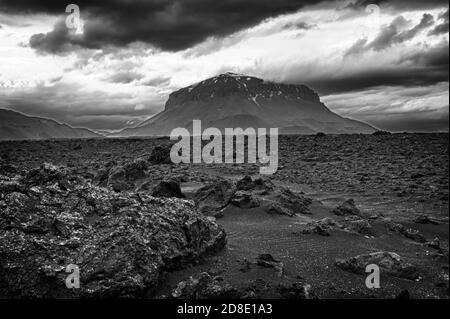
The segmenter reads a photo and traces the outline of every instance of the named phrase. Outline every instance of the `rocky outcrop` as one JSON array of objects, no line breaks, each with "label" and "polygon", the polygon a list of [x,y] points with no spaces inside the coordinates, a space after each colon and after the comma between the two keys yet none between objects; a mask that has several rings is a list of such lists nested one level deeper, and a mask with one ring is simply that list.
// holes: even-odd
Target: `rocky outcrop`
[{"label": "rocky outcrop", "polygon": [[310,214],[309,207],[312,203],[311,199],[306,197],[299,194],[296,194],[286,188],[282,188],[275,196],[275,201],[279,203],[290,211],[290,215],[301,214]]},{"label": "rocky outcrop", "polygon": [[418,224],[425,224],[437,225],[441,224],[433,219],[432,219],[427,216],[418,216],[418,217],[414,219],[414,222]]},{"label": "rocky outcrop", "polygon": [[405,227],[404,225],[398,224],[391,224],[389,228],[391,231],[396,232],[416,242],[421,243],[426,243],[427,241],[425,237],[417,230]]},{"label": "rocky outcrop", "polygon": [[[313,234],[313,233],[324,236],[330,236],[332,231],[337,230],[371,236],[376,235],[369,221],[365,219],[362,219],[356,216],[350,216],[346,218],[341,222],[338,222],[332,218],[328,217],[318,220],[313,221],[307,224],[305,228],[300,231],[301,234]],[[348,218],[350,217],[356,217],[354,218]]]},{"label": "rocky outcrop", "polygon": [[239,192],[236,192],[231,201],[232,204],[240,208],[247,209],[255,208],[260,206],[260,202],[257,197],[250,193],[241,191],[237,191]]},{"label": "rocky outcrop", "polygon": [[[94,186],[77,177],[72,176],[70,170],[50,165],[44,165],[25,176],[12,179],[0,176],[0,297],[17,298],[70,298],[74,297],[89,298],[114,297],[151,297],[166,272],[200,260],[206,256],[219,250],[226,244],[225,231],[211,219],[198,214],[192,202],[178,199],[161,199],[142,194],[113,192],[107,189]],[[72,264],[79,266],[80,289],[68,289],[65,284],[67,276],[66,267]]]},{"label": "rocky outcrop", "polygon": [[170,198],[183,198],[185,197],[182,192],[180,187],[180,183],[176,180],[174,179],[171,179],[162,181],[157,185],[156,185],[152,191],[151,195],[155,197]]},{"label": "rocky outcrop", "polygon": [[261,254],[257,257],[256,261],[256,265],[266,268],[274,268],[277,272],[278,276],[280,277],[283,275],[284,271],[284,264],[281,262],[277,260],[270,254]]},{"label": "rocky outcrop", "polygon": [[330,236],[330,232],[334,229],[335,226],[339,227],[340,226],[336,221],[331,218],[327,217],[320,220],[314,221],[307,224],[307,228],[302,230],[301,233],[304,234],[310,234],[314,233],[323,236]]},{"label": "rocky outcrop", "polygon": [[336,266],[344,270],[359,274],[365,274],[366,267],[371,264],[375,264],[380,268],[382,272],[390,275],[396,277],[414,280],[420,277],[417,268],[403,260],[398,254],[391,252],[379,252],[343,259],[336,259]]},{"label": "rocky outcrop", "polygon": [[353,199],[348,199],[340,205],[333,210],[333,213],[338,216],[358,215],[362,214],[361,213],[359,209],[357,208],[355,203]]},{"label": "rocky outcrop", "polygon": [[202,273],[197,276],[191,277],[185,281],[180,282],[173,291],[171,297],[179,299],[238,299],[242,297],[239,291],[219,278],[210,276],[208,273]]},{"label": "rocky outcrop", "polygon": [[252,179],[252,177],[247,175],[243,178],[237,182],[236,189],[239,191],[250,191],[258,195],[266,195],[274,191],[275,187],[273,183],[269,180],[267,178],[257,177],[256,179]]},{"label": "rocky outcrop", "polygon": [[302,194],[296,194],[286,188],[275,186],[268,178],[258,177],[254,179],[250,176],[246,176],[238,181],[236,185],[237,192],[232,201],[241,201],[244,197],[246,202],[252,207],[264,200],[268,202],[264,209],[268,214],[275,214],[293,216],[296,214],[309,214],[308,208],[312,201],[311,199],[301,195]]},{"label": "rocky outcrop", "polygon": [[208,215],[214,215],[229,204],[236,190],[235,186],[230,182],[226,180],[220,180],[212,184],[203,187],[196,192],[194,199],[198,208],[201,213]]},{"label": "rocky outcrop", "polygon": [[230,204],[243,209],[249,209],[259,207],[268,214],[279,215],[293,216],[297,214],[310,214],[308,208],[312,200],[300,194],[295,193],[286,188],[278,187],[273,184],[269,179],[261,177],[252,178],[251,176],[246,176],[235,183],[225,180],[221,180],[206,186],[198,190],[194,198],[197,205],[200,211],[208,215],[221,216],[220,211]]},{"label": "rocky outcrop", "polygon": [[145,172],[148,167],[147,161],[143,159],[138,159],[123,165],[115,166],[110,169],[108,176],[107,186],[111,188],[117,192],[133,190],[135,186],[136,181],[142,180],[146,177]]},{"label": "rocky outcrop", "polygon": [[345,224],[344,228],[349,231],[361,234],[370,236],[374,233],[371,225],[369,221],[365,219],[361,219],[357,218],[359,219],[350,220]]},{"label": "rocky outcrop", "polygon": [[244,283],[237,288],[228,283],[220,276],[213,276],[207,273],[200,273],[185,280],[178,283],[177,287],[172,291],[171,296],[165,296],[166,298],[185,299],[217,299],[221,300],[226,299],[311,299],[315,297],[311,292],[311,286],[303,282],[299,281],[291,283],[281,283],[277,285],[273,285],[260,279]]}]

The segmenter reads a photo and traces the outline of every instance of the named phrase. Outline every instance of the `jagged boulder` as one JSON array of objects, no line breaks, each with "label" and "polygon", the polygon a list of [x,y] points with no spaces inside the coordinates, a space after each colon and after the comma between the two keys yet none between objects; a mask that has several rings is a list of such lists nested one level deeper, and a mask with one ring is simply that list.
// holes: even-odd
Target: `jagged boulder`
[{"label": "jagged boulder", "polygon": [[55,183],[60,186],[64,186],[68,181],[76,181],[79,179],[77,176],[68,174],[68,169],[66,168],[58,167],[49,163],[44,163],[38,168],[33,169],[29,171],[25,177],[21,179],[23,183],[29,186],[41,186],[47,184],[51,184]]},{"label": "jagged boulder", "polygon": [[405,227],[404,225],[394,223],[390,225],[389,229],[394,232],[396,232],[416,242],[421,243],[426,243],[427,239],[417,230]]},{"label": "jagged boulder", "polygon": [[418,216],[418,217],[414,219],[414,222],[418,224],[424,224],[439,225],[439,222],[435,221],[435,220],[430,218],[427,216]]},{"label": "jagged boulder", "polygon": [[203,187],[197,191],[194,197],[195,202],[200,212],[207,215],[214,215],[224,208],[230,203],[232,198],[236,191],[236,187],[233,183],[226,180],[219,180],[219,181]]},{"label": "jagged boulder", "polygon": [[252,177],[247,175],[243,178],[237,182],[236,189],[239,191],[250,191],[260,195],[264,195],[268,194],[274,190],[275,188],[274,184],[269,180],[265,178],[259,177],[255,179],[252,179]]},{"label": "jagged boulder", "polygon": [[242,191],[237,191],[239,192],[236,192],[231,201],[232,204],[240,208],[247,209],[255,208],[260,206],[260,202],[257,197],[256,197],[250,193]]},{"label": "jagged boulder", "polygon": [[274,268],[277,272],[278,276],[280,277],[283,275],[284,271],[284,264],[281,262],[277,260],[270,254],[261,254],[257,257],[256,261],[256,265],[266,268]]},{"label": "jagged boulder", "polygon": [[304,234],[310,234],[314,233],[322,236],[326,236],[327,237],[331,235],[331,231],[333,230],[335,226],[339,227],[342,225],[339,225],[336,221],[331,218],[327,217],[320,220],[317,220],[310,223],[308,223],[307,228],[302,230],[301,233]]},{"label": "jagged boulder", "polygon": [[420,277],[416,267],[404,261],[398,254],[391,252],[386,252],[382,251],[369,254],[361,255],[354,257],[336,260],[336,266],[344,270],[359,274],[365,274],[366,267],[371,264],[375,264],[380,268],[382,272],[390,275],[396,277],[414,280]]},{"label": "jagged boulder", "polygon": [[359,209],[357,208],[355,203],[353,199],[348,199],[340,205],[333,210],[334,215],[342,216],[355,215],[360,215],[361,213]]},{"label": "jagged boulder", "polygon": [[272,202],[267,206],[265,208],[266,213],[273,215],[283,215],[291,217],[295,215],[294,214],[293,211],[276,202]]},{"label": "jagged boulder", "polygon": [[147,162],[143,159],[137,159],[137,160],[127,163],[124,165],[120,165],[112,167],[109,171],[108,176],[107,186],[108,186],[117,192],[133,190],[136,182],[145,178],[146,176],[145,171],[147,170],[148,166]]},{"label": "jagged boulder", "polygon": [[345,225],[345,229],[351,232],[354,232],[359,233],[365,235],[373,235],[373,230],[371,225],[369,221],[364,219],[359,219],[355,220],[351,220]]},{"label": "jagged boulder", "polygon": [[173,179],[169,179],[169,180],[162,181],[157,185],[153,188],[151,195],[155,197],[170,198],[183,198],[185,197],[182,192],[181,189],[180,184],[177,180]]},{"label": "jagged boulder", "polygon": [[293,192],[286,188],[282,188],[280,192],[275,196],[276,201],[285,207],[292,211],[292,215],[297,214],[311,214],[308,208],[312,203],[311,199],[301,195],[293,193]]},{"label": "jagged boulder", "polygon": [[210,276],[208,273],[202,273],[198,275],[190,277],[188,280],[180,282],[172,293],[172,298],[181,299],[239,299],[241,296],[237,289],[234,288],[219,278]]},{"label": "jagged boulder", "polygon": [[105,187],[107,187],[108,180],[111,169],[117,165],[116,161],[112,160],[113,161],[108,161],[104,166],[104,167],[97,170],[95,174],[93,179],[93,183],[98,186]]},{"label": "jagged boulder", "polygon": [[262,202],[258,199],[263,199],[269,202],[264,208],[267,213],[274,214],[293,216],[296,214],[310,214],[308,208],[312,201],[312,200],[300,194],[296,194],[287,188],[279,187],[275,186],[268,178],[259,177],[254,179],[250,176],[246,176],[238,181],[236,185],[237,191],[235,195],[236,200],[233,199],[233,203],[237,201],[239,207],[239,202],[243,201],[248,204],[243,206],[247,206],[256,207],[257,201]]},{"label": "jagged boulder", "polygon": [[228,299],[310,299],[316,297],[311,292],[311,287],[309,284],[299,281],[291,283],[281,283],[274,285],[261,279],[250,281],[244,281],[238,286],[233,286],[225,281],[222,277],[214,277],[207,273],[201,273],[190,277],[186,280],[180,282],[168,298],[183,299],[219,299],[221,300]]},{"label": "jagged boulder", "polygon": [[[1,188],[0,198],[4,198],[0,218],[0,298],[56,298],[151,297],[166,272],[187,265],[223,248],[226,242],[225,231],[212,219],[197,213],[193,202],[177,199],[158,199],[145,194],[118,193],[81,181],[73,182],[65,169],[53,166],[41,168],[21,180],[25,185],[19,192],[5,187]],[[65,284],[67,276],[66,267],[71,264],[78,265],[80,273],[80,289],[68,289]]]}]

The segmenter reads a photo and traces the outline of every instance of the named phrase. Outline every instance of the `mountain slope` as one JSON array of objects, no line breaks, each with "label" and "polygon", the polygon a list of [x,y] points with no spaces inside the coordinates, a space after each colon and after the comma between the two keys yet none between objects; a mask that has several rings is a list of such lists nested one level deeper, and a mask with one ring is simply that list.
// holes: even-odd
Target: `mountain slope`
[{"label": "mountain slope", "polygon": [[101,137],[101,136],[87,129],[71,127],[65,124],[61,124],[49,119],[34,117],[30,117],[10,110],[0,109],[0,140],[12,140],[35,139],[67,138],[84,138]]},{"label": "mountain slope", "polygon": [[174,92],[169,97],[164,111],[134,127],[125,129],[116,135],[123,136],[169,135],[172,129],[178,127],[192,128],[192,119],[202,119],[202,128],[215,127],[220,129],[240,127],[244,129],[250,127],[278,127],[281,134],[311,134],[316,132],[333,133],[372,133],[376,130],[367,124],[342,117],[332,112],[321,102],[319,96],[313,91],[304,85],[290,85],[271,83],[258,78],[230,73],[226,73]]}]

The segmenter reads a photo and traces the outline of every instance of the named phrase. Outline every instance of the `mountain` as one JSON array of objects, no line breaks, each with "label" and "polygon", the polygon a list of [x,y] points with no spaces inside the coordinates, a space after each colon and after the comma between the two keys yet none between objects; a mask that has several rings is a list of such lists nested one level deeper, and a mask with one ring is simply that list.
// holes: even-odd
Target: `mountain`
[{"label": "mountain", "polygon": [[265,81],[259,78],[231,73],[226,73],[179,90],[171,94],[162,112],[134,127],[125,129],[114,135],[123,136],[146,136],[169,135],[172,129],[178,127],[185,127],[191,131],[193,119],[202,119],[202,128],[215,127],[220,129],[240,127],[244,129],[249,127],[258,128],[278,127],[280,134],[313,134],[319,132],[340,134],[345,133],[373,133],[376,129],[367,124],[339,116],[328,109],[321,101],[317,93],[303,85],[295,85],[279,84]]},{"label": "mountain", "polygon": [[101,136],[87,129],[79,128],[74,128],[65,124],[61,124],[53,120],[36,117],[32,117],[16,112],[10,110],[0,109],[0,140],[13,140],[36,139],[68,138],[84,138],[101,137]]}]

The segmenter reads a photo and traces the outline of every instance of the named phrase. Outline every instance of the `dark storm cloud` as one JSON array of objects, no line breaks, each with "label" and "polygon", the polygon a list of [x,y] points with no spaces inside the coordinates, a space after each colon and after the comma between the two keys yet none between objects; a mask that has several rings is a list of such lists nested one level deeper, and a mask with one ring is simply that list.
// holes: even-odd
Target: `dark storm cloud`
[{"label": "dark storm cloud", "polygon": [[[46,34],[35,35],[31,45],[39,50],[52,53],[65,52],[75,47],[102,48],[109,45],[122,46],[138,41],[148,43],[164,50],[174,51],[183,50],[201,42],[211,36],[222,37],[254,25],[267,18],[297,11],[305,5],[320,2],[316,0],[303,1],[293,0],[223,0],[219,1],[205,0],[119,0],[107,1],[96,0],[92,1],[80,0],[75,3],[80,7],[82,19],[85,23],[83,36],[73,37],[68,33],[61,30],[61,24],[57,24],[54,30]],[[40,12],[61,15],[65,15],[65,5],[58,1],[52,1],[0,0],[0,10],[15,13],[36,13]]]},{"label": "dark storm cloud", "polygon": [[444,34],[449,32],[449,10],[445,11],[447,12],[442,13],[439,17],[439,19],[443,21],[443,22],[437,25],[436,26],[434,29],[429,32],[429,35],[437,35]]},{"label": "dark storm cloud", "polygon": [[298,30],[308,30],[316,26],[303,22],[290,22],[283,25],[282,29],[289,30],[293,30],[291,29]]},{"label": "dark storm cloud", "polygon": [[381,66],[376,69],[372,69],[362,70],[358,72],[344,74],[336,76],[331,74],[327,76],[319,77],[304,78],[303,74],[299,75],[293,74],[287,77],[285,81],[296,83],[303,83],[313,88],[322,95],[361,90],[373,87],[384,86],[404,86],[408,87],[417,86],[427,86],[449,81],[449,43],[445,41],[434,47],[430,47],[419,49],[399,57],[395,65]]},{"label": "dark storm cloud", "polygon": [[169,84],[171,80],[171,77],[157,77],[155,78],[143,81],[142,85],[153,87],[157,87],[164,86]]},{"label": "dark storm cloud", "polygon": [[115,74],[108,79],[108,81],[114,83],[127,84],[141,79],[145,76],[143,75],[133,71],[125,71],[123,72],[119,72]]},{"label": "dark storm cloud", "polygon": [[[59,20],[55,25],[53,31],[45,34],[36,34],[31,37],[29,41],[29,45],[36,50],[41,53],[61,53],[71,51],[75,46],[75,38],[70,34],[69,30],[66,26],[64,20]],[[72,41],[67,41],[68,37],[72,37]]]},{"label": "dark storm cloud", "polygon": [[445,82],[449,80],[448,71],[443,71],[436,68],[429,69],[423,68],[418,68],[401,70],[397,69],[382,69],[375,71],[367,71],[354,74],[345,75],[333,78],[315,79],[308,81],[302,81],[312,88],[322,95],[343,92],[355,91],[384,85],[393,86],[425,86],[432,85],[436,83]]},{"label": "dark storm cloud", "polygon": [[425,13],[419,23],[410,29],[404,30],[405,26],[408,25],[408,21],[402,16],[397,17],[388,25],[383,27],[374,40],[370,42],[366,39],[360,39],[354,43],[354,45],[347,50],[345,54],[347,56],[364,52],[369,50],[382,51],[396,44],[399,44],[412,39],[422,31],[434,25],[434,19],[431,14]]},{"label": "dark storm cloud", "polygon": [[429,35],[438,35],[442,34],[449,33],[449,22],[447,22],[436,26],[433,30],[429,32]]}]

